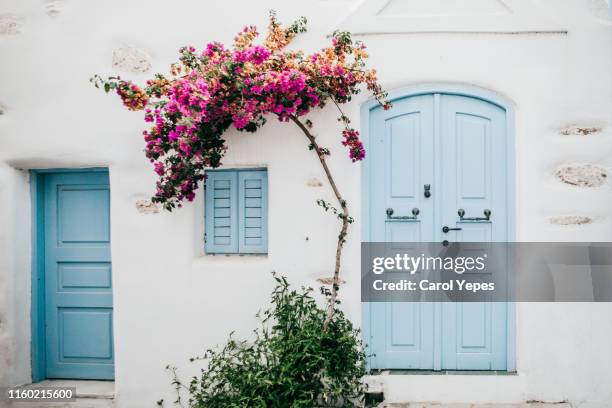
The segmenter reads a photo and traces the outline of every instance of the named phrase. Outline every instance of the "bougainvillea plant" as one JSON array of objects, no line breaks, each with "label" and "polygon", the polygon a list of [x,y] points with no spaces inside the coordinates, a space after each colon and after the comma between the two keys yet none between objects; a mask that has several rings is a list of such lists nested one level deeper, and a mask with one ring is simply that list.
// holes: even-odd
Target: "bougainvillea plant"
[{"label": "bougainvillea plant", "polygon": [[326,162],[329,150],[320,146],[311,131],[312,121],[302,119],[312,110],[332,103],[338,108],[342,127],[340,142],[349,149],[349,158],[355,162],[365,158],[365,150],[359,138],[359,132],[351,127],[350,120],[340,109],[340,105],[349,102],[363,84],[386,109],[390,106],[386,99],[387,95],[378,83],[375,70],[366,68],[367,54],[363,43],[353,40],[349,32],[335,32],[331,39],[331,45],[311,54],[286,48],[296,35],[306,31],[306,19],[302,18],[287,27],[281,25],[272,12],[267,35],[262,44],[253,44],[259,33],[254,26],[245,27],[236,37],[231,49],[218,42],[208,43],[202,52],[191,46],[181,48],[179,62],[171,66],[170,77],[158,74],[142,88],[119,77],[102,78],[96,75],[92,79],[93,83],[107,92],[115,91],[129,110],[145,110],[144,120],[151,126],[143,132],[146,144],[145,153],[158,176],[156,191],[151,200],[169,210],[180,207],[185,200],[192,201],[201,181],[206,180],[205,169],[219,167],[227,147],[223,135],[230,127],[247,132],[255,132],[266,123],[266,118],[275,116],[282,122],[293,121],[309,139],[309,148],[317,154],[338,202],[339,209],[322,200],[317,202],[327,210],[332,210],[343,224],[339,235],[332,289],[333,294],[330,315],[333,311],[339,279],[341,253],[351,219],[346,201],[342,198]]}]

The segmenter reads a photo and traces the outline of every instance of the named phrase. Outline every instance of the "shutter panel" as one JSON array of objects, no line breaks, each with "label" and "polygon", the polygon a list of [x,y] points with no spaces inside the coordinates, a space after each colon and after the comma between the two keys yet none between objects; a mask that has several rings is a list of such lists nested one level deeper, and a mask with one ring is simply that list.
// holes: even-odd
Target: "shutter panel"
[{"label": "shutter panel", "polygon": [[238,175],[236,171],[211,171],[207,173],[208,178],[206,182],[205,203],[205,226],[206,240],[205,249],[207,253],[238,253],[238,222],[237,217],[238,196],[237,192],[238,180]]},{"label": "shutter panel", "polygon": [[267,253],[267,197],[268,193],[267,170],[257,170],[255,171],[240,171],[238,174],[238,208],[239,230],[239,253]]}]

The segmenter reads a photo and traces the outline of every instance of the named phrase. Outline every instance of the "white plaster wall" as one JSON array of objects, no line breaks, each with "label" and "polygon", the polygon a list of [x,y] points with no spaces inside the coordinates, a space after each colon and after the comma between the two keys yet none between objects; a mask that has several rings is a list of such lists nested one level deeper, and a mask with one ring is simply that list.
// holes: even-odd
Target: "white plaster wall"
[{"label": "white plaster wall", "polygon": [[[21,358],[28,355],[30,348],[29,340],[30,334],[30,327],[27,323],[29,319],[30,289],[29,259],[30,249],[30,240],[29,219],[30,209],[28,181],[27,173],[13,169],[2,163],[0,173],[0,194],[2,198],[0,205],[0,211],[3,215],[0,225],[0,247],[2,248],[0,258],[0,385],[22,383],[28,378],[30,371],[29,359]],[[5,199],[5,197],[14,197],[19,199]]]},{"label": "white plaster wall", "polygon": [[[172,3],[140,0],[93,2],[62,0],[55,2],[1,0],[0,12],[18,16],[20,33],[0,35],[0,102],[4,108],[0,121],[0,385],[29,383],[30,210],[26,168],[109,166],[111,185],[112,254],[114,287],[117,407],[149,407],[160,397],[173,398],[164,365],[177,363],[185,376],[198,370],[185,360],[218,343],[233,329],[246,336],[256,323],[253,314],[266,303],[272,285],[271,270],[287,275],[294,284],[316,285],[316,278],[330,274],[337,226],[333,216],[322,214],[314,200],[331,197],[327,187],[307,187],[307,181],[314,177],[324,180],[316,158],[297,128],[271,120],[257,135],[230,132],[226,166],[267,166],[269,170],[269,256],[205,256],[202,251],[203,197],[177,212],[144,215],[136,211],[135,202],[152,194],[155,177],[142,152],[142,116],[122,109],[117,98],[96,90],[87,82],[92,73],[111,74],[113,49],[134,45],[151,57],[152,70],[144,74],[119,73],[142,81],[154,72],[166,72],[180,45],[202,46],[211,39],[228,42],[244,24],[256,24],[264,32],[268,9],[276,9],[284,22],[304,14],[310,19],[310,32],[297,40],[295,45],[313,51],[326,43],[325,35],[354,8],[354,1],[328,0],[305,2],[229,0],[223,3],[188,0]],[[552,176],[557,166],[568,163],[591,163],[612,170],[612,26],[601,0],[538,0],[537,7],[569,32],[565,34],[401,34],[364,37],[383,83],[389,89],[427,82],[469,83],[494,90],[514,102],[516,110],[516,188],[517,240],[605,241],[612,240],[611,184],[589,189],[565,185]],[[552,401],[571,400],[576,406],[608,407],[612,405],[612,304],[521,304],[517,306],[517,376],[390,376],[386,385],[388,397],[397,400],[499,402],[535,400]],[[359,165],[350,163],[340,141],[336,114],[331,108],[311,115],[324,145],[332,150],[331,166],[358,222],[352,228],[344,259],[343,305],[351,317],[360,323],[359,282],[360,203],[361,185]],[[561,215],[590,215],[596,221],[582,226],[551,225],[549,217]],[[588,136],[561,136],[558,130],[571,124],[602,127],[602,131]],[[363,95],[346,108],[357,126]]]}]

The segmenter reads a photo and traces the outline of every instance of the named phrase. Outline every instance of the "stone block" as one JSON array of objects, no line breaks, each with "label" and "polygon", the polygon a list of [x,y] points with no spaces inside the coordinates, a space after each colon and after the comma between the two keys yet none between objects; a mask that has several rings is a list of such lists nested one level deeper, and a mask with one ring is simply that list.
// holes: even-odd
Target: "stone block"
[{"label": "stone block", "polygon": [[113,53],[112,62],[113,67],[120,70],[135,73],[143,73],[148,71],[151,67],[151,58],[146,52],[132,46],[125,46],[115,50]]},{"label": "stone block", "polygon": [[159,213],[160,209],[158,205],[154,203],[149,200],[137,200],[135,205],[138,212],[142,214],[152,214]]},{"label": "stone block", "polygon": [[580,187],[588,187],[586,188],[597,187],[603,185],[607,177],[607,170],[600,166],[589,164],[571,164],[567,165],[564,165],[558,168],[555,172],[555,177],[559,179],[563,183]]},{"label": "stone block", "polygon": [[588,216],[576,215],[565,215],[563,216],[558,216],[550,217],[550,223],[556,225],[568,226],[569,225],[583,225],[592,223],[594,221],[592,217]]},{"label": "stone block", "polygon": [[23,22],[23,18],[15,14],[7,13],[2,13],[0,16],[0,35],[16,35],[22,33]]},{"label": "stone block", "polygon": [[573,124],[575,125],[570,125],[559,130],[559,134],[566,136],[585,136],[601,132],[603,128],[594,126],[582,126]]}]

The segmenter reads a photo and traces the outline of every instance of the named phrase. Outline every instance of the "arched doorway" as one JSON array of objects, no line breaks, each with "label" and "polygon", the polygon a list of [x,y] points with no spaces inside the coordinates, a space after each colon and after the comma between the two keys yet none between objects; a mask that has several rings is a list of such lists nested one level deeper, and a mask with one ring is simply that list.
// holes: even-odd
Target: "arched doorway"
[{"label": "arched doorway", "polygon": [[[387,111],[373,105],[364,106],[362,118],[367,141],[368,158],[364,167],[364,242],[432,242],[449,241],[506,242],[514,240],[512,110],[508,104],[486,91],[435,86],[394,93],[393,108]],[[514,370],[514,310],[508,303],[456,303],[391,302],[364,304],[364,336],[369,348],[369,366],[373,369],[468,370]],[[396,215],[410,215],[415,207],[420,210],[414,219],[392,219],[387,215],[390,207]],[[477,222],[463,222],[458,214],[460,208],[469,217],[478,216],[488,218]],[[484,217],[485,210],[494,215]]]}]

